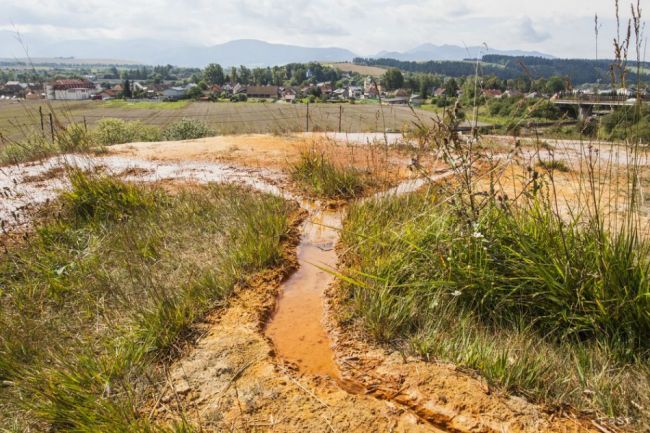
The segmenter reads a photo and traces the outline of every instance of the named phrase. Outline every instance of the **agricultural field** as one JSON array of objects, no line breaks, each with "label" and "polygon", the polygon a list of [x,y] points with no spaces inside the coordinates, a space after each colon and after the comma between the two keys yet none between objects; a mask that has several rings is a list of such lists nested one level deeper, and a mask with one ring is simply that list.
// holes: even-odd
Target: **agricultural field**
[{"label": "agricultural field", "polygon": [[[309,104],[288,104],[255,102],[243,103],[221,102],[217,103],[180,101],[176,102],[77,101],[73,102],[58,101],[26,102],[14,102],[0,101],[0,133],[7,140],[16,140],[41,130],[39,107],[44,113],[44,133],[49,134],[49,112],[55,113],[55,123],[65,124],[85,122],[89,129],[104,118],[117,118],[160,127],[184,118],[200,120],[219,134],[266,133],[279,133],[305,131],[308,125],[310,131],[337,131],[350,132],[368,132],[383,131],[385,125],[387,130],[398,131],[411,124],[415,117],[409,107],[401,107],[360,104]],[[418,111],[426,119],[426,112]]]},{"label": "agricultural field", "polygon": [[353,63],[334,63],[329,66],[331,66],[345,72],[357,73],[366,76],[379,77],[383,76],[387,69],[384,68],[373,66],[358,65]]}]

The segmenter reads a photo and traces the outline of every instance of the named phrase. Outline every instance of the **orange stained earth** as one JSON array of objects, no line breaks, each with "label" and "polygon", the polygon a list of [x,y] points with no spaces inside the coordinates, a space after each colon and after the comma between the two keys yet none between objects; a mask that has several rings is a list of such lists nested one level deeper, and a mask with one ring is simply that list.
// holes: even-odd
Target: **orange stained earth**
[{"label": "orange stained earth", "polygon": [[315,210],[304,224],[302,237],[297,251],[300,268],[282,285],[276,310],[266,329],[266,334],[273,342],[277,357],[296,364],[303,373],[323,375],[338,379],[340,375],[335,363],[331,340],[324,326],[323,320],[324,304],[324,291],[334,279],[334,275],[327,271],[335,269],[337,258],[335,248],[342,217],[342,211]]}]

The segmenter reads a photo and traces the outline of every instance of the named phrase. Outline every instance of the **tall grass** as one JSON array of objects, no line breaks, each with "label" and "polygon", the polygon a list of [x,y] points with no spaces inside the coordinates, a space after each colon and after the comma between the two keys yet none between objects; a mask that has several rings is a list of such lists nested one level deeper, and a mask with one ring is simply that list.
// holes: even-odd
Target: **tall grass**
[{"label": "tall grass", "polygon": [[10,141],[0,148],[0,165],[16,164],[26,162],[47,158],[58,154],[65,153],[99,151],[101,147],[83,125],[75,123],[71,123],[66,128],[59,130],[53,140],[41,134],[30,132],[25,134],[26,138],[20,141]]},{"label": "tall grass", "polygon": [[289,231],[287,217],[291,209],[280,199],[247,191],[233,186],[212,186],[187,190],[171,195],[158,189],[127,184],[109,177],[90,175],[75,171],[70,174],[73,188],[54,205],[51,214],[25,242],[0,256],[0,383],[0,425],[13,427],[16,431],[53,429],[59,431],[112,432],[191,431],[190,425],[162,426],[154,424],[142,409],[164,377],[156,366],[174,354],[183,337],[191,333],[191,324],[208,311],[222,304],[235,287],[253,273],[282,262],[281,243]]},{"label": "tall grass", "polygon": [[[459,105],[445,111],[432,128],[420,122],[414,134],[423,149],[432,149],[448,166],[453,180],[433,187],[430,191],[405,197],[390,197],[352,205],[343,229],[343,240],[346,281],[342,286],[349,299],[350,311],[377,340],[429,358],[445,359],[479,372],[494,386],[552,406],[569,406],[612,420],[639,431],[650,431],[650,241],[642,221],[647,218],[647,205],[644,201],[640,143],[636,134],[622,148],[628,162],[602,160],[599,147],[584,142],[569,165],[555,158],[557,152],[538,143],[524,150],[518,140],[514,148],[498,154],[476,134],[465,138],[456,133]],[[616,39],[618,71],[624,78],[627,49],[635,36],[639,48],[640,9],[635,5],[626,40]],[[575,191],[566,192],[567,172]]]},{"label": "tall grass", "polygon": [[352,198],[361,194],[369,186],[371,181],[356,168],[347,166],[340,166],[332,162],[325,153],[310,149],[301,153],[299,161],[291,167],[291,175],[294,181],[308,193],[316,196],[328,198]]},{"label": "tall grass", "polygon": [[369,332],[381,341],[393,343],[405,342],[406,348],[427,357],[440,357],[480,371],[493,385],[554,405],[568,404],[612,417],[626,416],[635,419],[638,425],[647,425],[650,420],[644,410],[650,403],[650,371],[647,364],[650,359],[650,283],[648,279],[650,243],[626,232],[609,234],[590,224],[568,223],[558,220],[543,197],[538,195],[522,206],[490,207],[470,224],[451,201],[443,201],[434,193],[357,204],[351,207],[343,234],[349,280],[355,283],[346,285],[355,314],[363,319]]}]

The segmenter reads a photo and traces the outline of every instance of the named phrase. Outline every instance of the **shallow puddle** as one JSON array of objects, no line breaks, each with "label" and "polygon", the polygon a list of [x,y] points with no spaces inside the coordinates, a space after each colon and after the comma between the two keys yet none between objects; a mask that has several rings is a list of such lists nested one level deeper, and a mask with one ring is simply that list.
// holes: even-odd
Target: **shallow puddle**
[{"label": "shallow puddle", "polygon": [[301,371],[309,374],[322,375],[338,378],[339,374],[334,359],[332,344],[323,324],[324,296],[325,291],[334,278],[332,274],[322,269],[334,269],[337,261],[335,246],[338,239],[342,218],[342,211],[318,210],[314,205],[307,205],[310,214],[302,229],[302,237],[297,252],[300,267],[282,286],[275,313],[266,329],[266,334],[273,342],[278,357],[297,364]]}]

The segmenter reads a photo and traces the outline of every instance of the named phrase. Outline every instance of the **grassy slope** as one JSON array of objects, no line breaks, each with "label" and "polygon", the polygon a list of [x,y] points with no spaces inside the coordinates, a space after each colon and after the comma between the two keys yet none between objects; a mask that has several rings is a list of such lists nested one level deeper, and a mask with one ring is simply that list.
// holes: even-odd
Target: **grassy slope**
[{"label": "grassy slope", "polygon": [[[22,431],[29,426],[40,431],[47,425],[66,431],[103,432],[161,431],[162,427],[153,425],[140,410],[153,389],[151,384],[164,379],[153,366],[173,354],[178,342],[197,318],[223,303],[235,286],[257,271],[282,263],[281,242],[287,236],[289,207],[280,199],[228,186],[212,186],[188,190],[172,195],[147,187],[127,185],[110,178],[97,178],[73,173],[74,190],[66,195],[26,243],[0,256],[0,384],[0,425],[12,431]],[[188,426],[174,426],[175,431],[187,431]]]},{"label": "grassy slope", "polygon": [[496,386],[552,405],[568,403],[580,409],[593,410],[600,414],[632,417],[640,431],[650,426],[650,417],[642,408],[650,406],[650,374],[647,336],[650,330],[647,244],[603,235],[603,246],[595,242],[601,235],[579,226],[565,228],[565,240],[559,235],[557,221],[547,209],[529,209],[511,215],[499,210],[485,213],[477,225],[468,227],[453,206],[439,203],[435,196],[415,195],[353,205],[345,224],[342,243],[346,251],[347,274],[354,283],[346,284],[352,314],[361,319],[374,338],[428,357],[441,358],[478,371]]}]

